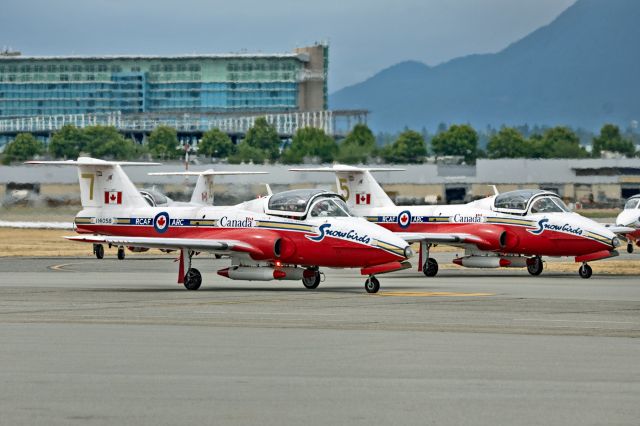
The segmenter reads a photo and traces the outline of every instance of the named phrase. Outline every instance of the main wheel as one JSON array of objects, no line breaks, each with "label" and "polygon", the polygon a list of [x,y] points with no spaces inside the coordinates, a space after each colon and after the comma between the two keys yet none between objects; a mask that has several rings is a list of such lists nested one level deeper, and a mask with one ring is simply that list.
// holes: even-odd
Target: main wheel
[{"label": "main wheel", "polygon": [[199,271],[194,268],[190,268],[185,275],[184,280],[184,286],[189,290],[196,290],[200,288],[202,281],[202,277]]},{"label": "main wheel", "polygon": [[543,269],[543,263],[541,257],[537,256],[533,258],[533,262],[529,263],[528,261],[527,266],[527,270],[531,275],[536,276],[540,275],[542,273]]},{"label": "main wheel", "polygon": [[423,272],[425,276],[430,277],[435,277],[438,272],[438,264],[436,260],[436,259],[430,257],[429,259],[428,257],[427,264],[423,268]]},{"label": "main wheel", "polygon": [[380,287],[380,284],[378,280],[375,276],[370,276],[365,282],[365,290],[369,293],[377,293]]},{"label": "main wheel", "polygon": [[627,252],[631,254],[634,250],[633,243],[629,242],[627,245]]},{"label": "main wheel", "polygon": [[592,275],[592,269],[589,265],[585,263],[586,264],[581,265],[578,272],[581,278],[586,279],[590,278]]},{"label": "main wheel", "polygon": [[[304,274],[308,274],[310,276],[303,275],[302,284],[308,289],[313,289],[317,288],[321,281],[320,271],[309,268],[304,271]],[[310,274],[313,273],[313,275]]]},{"label": "main wheel", "polygon": [[96,256],[97,259],[103,259],[104,257],[104,248],[102,244],[95,244],[94,247],[94,252]]},{"label": "main wheel", "polygon": [[117,253],[117,258],[120,260],[124,260],[125,256],[125,251],[124,247],[119,247]]}]

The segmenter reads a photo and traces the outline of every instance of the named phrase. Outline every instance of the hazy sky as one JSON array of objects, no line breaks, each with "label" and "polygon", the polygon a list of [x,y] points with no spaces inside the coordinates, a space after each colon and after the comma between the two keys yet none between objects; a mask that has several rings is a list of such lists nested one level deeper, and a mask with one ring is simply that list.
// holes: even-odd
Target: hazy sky
[{"label": "hazy sky", "polygon": [[223,53],[241,51],[281,52],[327,39],[330,44],[330,91],[358,82],[397,62],[412,59],[434,65],[462,55],[497,51],[552,20],[576,0],[403,0],[387,1],[365,0],[224,0],[2,0],[0,10],[0,47],[9,46],[28,55],[87,54],[137,54]]}]

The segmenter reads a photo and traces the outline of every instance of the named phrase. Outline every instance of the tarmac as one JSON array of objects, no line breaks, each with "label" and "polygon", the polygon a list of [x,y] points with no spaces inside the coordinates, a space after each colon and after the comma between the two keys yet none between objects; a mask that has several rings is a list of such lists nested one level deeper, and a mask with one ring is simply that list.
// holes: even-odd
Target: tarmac
[{"label": "tarmac", "polygon": [[0,258],[0,423],[10,425],[197,424],[414,425],[437,424],[474,425],[639,425],[640,408],[640,278],[633,276],[596,274],[586,281],[574,273],[546,273],[534,278],[523,270],[446,269],[428,279],[414,269],[380,276],[381,292],[369,296],[357,270],[326,270],[325,281],[313,292],[296,282],[243,282],[224,279],[214,272],[228,265],[228,259],[196,258],[194,264],[203,274],[203,288],[192,293],[176,283],[177,265],[170,256],[117,259],[69,258]]}]

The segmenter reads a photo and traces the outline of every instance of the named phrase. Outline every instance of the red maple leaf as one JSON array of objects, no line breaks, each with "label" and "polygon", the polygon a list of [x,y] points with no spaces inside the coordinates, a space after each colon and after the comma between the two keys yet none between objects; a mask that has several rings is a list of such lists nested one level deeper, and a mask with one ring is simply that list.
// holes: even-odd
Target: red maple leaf
[{"label": "red maple leaf", "polygon": [[116,199],[116,198],[115,194],[111,194],[110,199],[111,201],[115,201]]},{"label": "red maple leaf", "polygon": [[162,227],[163,225],[164,227],[165,221],[164,216],[161,216],[157,221],[158,225]]}]

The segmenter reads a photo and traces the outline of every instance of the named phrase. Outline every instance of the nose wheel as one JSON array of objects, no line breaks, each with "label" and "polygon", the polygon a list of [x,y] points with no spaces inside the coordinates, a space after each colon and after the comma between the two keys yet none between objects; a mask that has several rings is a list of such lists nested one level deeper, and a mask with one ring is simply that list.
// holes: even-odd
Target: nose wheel
[{"label": "nose wheel", "polygon": [[373,294],[378,292],[380,287],[380,285],[379,281],[376,277],[372,275],[373,276],[369,276],[365,282],[365,289],[367,293]]},{"label": "nose wheel", "polygon": [[308,289],[313,289],[317,288],[321,281],[321,275],[319,270],[310,268],[305,270],[302,281],[304,286]]},{"label": "nose wheel", "polygon": [[527,270],[531,275],[536,276],[540,275],[542,273],[543,269],[543,264],[542,260],[540,256],[536,256],[534,257],[529,259],[527,263]]},{"label": "nose wheel", "polygon": [[627,247],[627,251],[629,254],[633,253],[634,249],[633,244],[634,243],[628,242]]},{"label": "nose wheel", "polygon": [[589,279],[592,275],[592,268],[587,264],[585,263],[580,266],[578,273],[579,271],[579,276],[584,279]]}]

